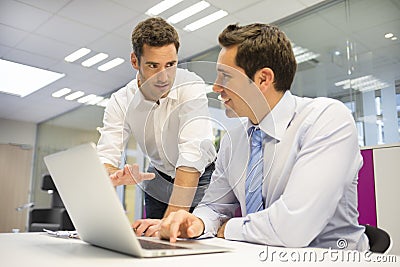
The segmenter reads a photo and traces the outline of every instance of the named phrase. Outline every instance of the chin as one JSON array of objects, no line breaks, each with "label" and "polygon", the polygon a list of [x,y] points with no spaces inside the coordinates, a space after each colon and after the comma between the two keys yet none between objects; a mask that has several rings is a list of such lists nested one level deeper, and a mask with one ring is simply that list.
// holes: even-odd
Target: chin
[{"label": "chin", "polygon": [[240,116],[234,111],[234,110],[230,108],[226,108],[225,111],[226,116],[229,118],[236,118]]}]

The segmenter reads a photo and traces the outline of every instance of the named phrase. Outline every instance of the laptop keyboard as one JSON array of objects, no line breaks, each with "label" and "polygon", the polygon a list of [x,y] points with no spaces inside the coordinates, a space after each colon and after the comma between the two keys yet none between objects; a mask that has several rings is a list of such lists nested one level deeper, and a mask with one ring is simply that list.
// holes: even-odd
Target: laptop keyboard
[{"label": "laptop keyboard", "polygon": [[188,249],[185,247],[179,246],[172,244],[168,244],[155,242],[150,240],[140,239],[139,240],[139,241],[143,249],[148,249],[152,250],[157,249]]}]

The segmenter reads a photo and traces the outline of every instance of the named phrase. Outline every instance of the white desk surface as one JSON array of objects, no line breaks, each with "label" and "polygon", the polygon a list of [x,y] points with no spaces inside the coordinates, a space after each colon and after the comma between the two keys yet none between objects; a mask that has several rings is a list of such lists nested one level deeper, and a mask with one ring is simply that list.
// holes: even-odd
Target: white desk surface
[{"label": "white desk surface", "polygon": [[205,243],[233,248],[232,252],[210,254],[143,259],[133,257],[96,247],[77,239],[68,239],[53,237],[43,233],[2,233],[0,237],[0,265],[6,267],[59,267],[94,266],[98,267],[105,266],[109,267],[116,266],[122,267],[127,266],[131,267],[136,266],[188,267],[199,266],[205,267],[214,266],[241,266],[245,267],[260,266],[288,266],[292,264],[299,266],[321,265],[338,266],[344,265],[349,266],[383,266],[381,262],[385,261],[384,265],[400,266],[400,256],[360,253],[353,251],[342,251],[326,249],[314,249],[310,248],[298,249],[289,249],[223,240],[218,238],[205,239],[200,241]]}]

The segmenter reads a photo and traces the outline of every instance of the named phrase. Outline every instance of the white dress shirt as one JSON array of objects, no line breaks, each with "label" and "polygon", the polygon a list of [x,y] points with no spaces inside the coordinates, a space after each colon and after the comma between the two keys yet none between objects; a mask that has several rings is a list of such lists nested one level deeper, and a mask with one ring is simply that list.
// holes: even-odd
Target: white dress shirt
[{"label": "white dress shirt", "polygon": [[120,166],[122,153],[132,133],[143,152],[149,157],[152,165],[157,169],[167,174],[173,178],[177,167],[183,166],[195,168],[202,174],[207,166],[214,161],[216,154],[213,142],[213,136],[204,81],[194,73],[186,70],[177,68],[175,80],[171,90],[165,98],[161,98],[158,103],[146,100],[138,87],[137,78],[132,81],[112,95],[104,113],[103,127],[100,131],[101,135],[97,145],[98,153],[102,163],[108,163],[116,166]]},{"label": "white dress shirt", "polygon": [[[193,213],[205,223],[205,233],[216,234],[218,229],[226,220],[230,219],[226,225],[224,233],[226,239],[245,241],[276,246],[293,247],[311,247],[337,248],[337,242],[346,242],[349,249],[365,250],[369,248],[367,238],[364,233],[364,227],[358,225],[357,196],[358,171],[362,165],[362,159],[358,145],[357,131],[351,113],[341,102],[326,98],[318,98],[314,99],[295,97],[288,90],[279,102],[258,126],[268,135],[264,140],[264,177],[262,191],[265,210],[247,215],[246,209],[245,182],[249,151],[249,139],[246,131],[251,125],[249,121],[225,134],[217,157],[216,166],[210,185],[202,201]],[[235,217],[235,211],[240,206],[242,217]]]}]

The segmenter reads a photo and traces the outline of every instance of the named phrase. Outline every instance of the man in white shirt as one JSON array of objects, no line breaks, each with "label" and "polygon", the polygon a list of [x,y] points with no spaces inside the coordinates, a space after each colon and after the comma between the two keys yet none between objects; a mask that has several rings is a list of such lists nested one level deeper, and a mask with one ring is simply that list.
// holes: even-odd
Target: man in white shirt
[{"label": "man in white shirt", "polygon": [[[179,43],[178,34],[174,28],[161,18],[150,18],[143,21],[136,26],[132,34],[133,51],[131,55],[132,66],[138,71],[136,78],[111,96],[110,101],[105,110],[101,135],[97,146],[99,156],[107,169],[114,186],[134,184],[144,181],[145,201],[146,214],[147,218],[160,219],[174,211],[181,209],[189,211],[195,207],[201,199],[209,183],[214,164],[216,154],[214,146],[211,122],[207,120],[208,114],[208,102],[206,94],[204,81],[197,75],[184,69],[177,68]],[[120,170],[121,160],[121,155],[129,139],[133,135],[141,149],[150,158],[150,167],[147,174],[140,172],[137,164],[127,165]],[[157,220],[140,220],[134,224],[138,236],[146,231],[146,235],[154,235],[156,228]]]},{"label": "man in white shirt", "polygon": [[171,213],[160,225],[159,237],[175,242],[177,237],[197,237],[203,234],[210,234],[227,239],[285,247],[301,247],[344,248],[360,250],[368,249],[368,239],[364,233],[364,227],[358,224],[357,199],[357,175],[362,163],[355,124],[350,112],[341,102],[326,98],[303,98],[292,95],[289,90],[296,71],[296,62],[289,39],[276,27],[263,24],[252,24],[244,26],[230,25],[220,34],[219,39],[222,49],[218,57],[217,78],[213,90],[221,95],[228,116],[248,117],[247,123],[227,133],[222,141],[211,182],[203,199],[192,214],[182,211]]}]

